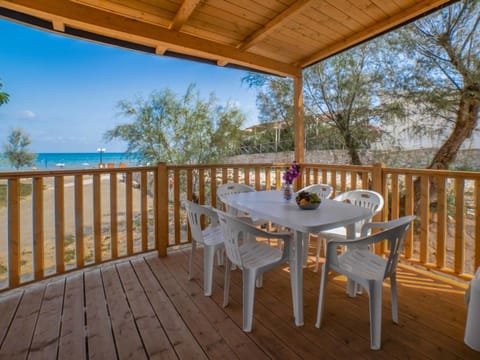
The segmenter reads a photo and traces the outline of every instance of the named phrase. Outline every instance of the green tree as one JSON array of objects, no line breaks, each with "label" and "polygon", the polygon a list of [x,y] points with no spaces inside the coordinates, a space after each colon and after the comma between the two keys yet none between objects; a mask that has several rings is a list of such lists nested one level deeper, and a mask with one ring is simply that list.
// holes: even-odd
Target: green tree
[{"label": "green tree", "polygon": [[245,120],[245,115],[236,107],[229,104],[225,106],[219,106],[216,98],[212,93],[207,100],[203,100],[193,84],[188,87],[185,94],[181,96],[174,93],[168,88],[152,93],[148,99],[138,99],[133,102],[124,100],[119,103],[120,114],[134,120],[130,123],[118,125],[104,134],[104,138],[108,141],[119,139],[127,142],[127,153],[136,154],[146,163],[164,162],[181,164],[190,163],[214,163],[237,148],[241,142],[242,134],[240,128]]},{"label": "green tree", "polygon": [[[361,165],[358,149],[367,148],[381,137],[380,124],[390,118],[384,115],[393,111],[401,112],[401,108],[396,101],[381,102],[381,97],[386,98],[390,89],[388,82],[392,73],[389,69],[390,63],[385,60],[378,44],[382,40],[376,40],[337,55],[310,67],[304,71],[304,110],[305,136],[308,142],[323,143],[322,149],[328,146],[339,148],[346,148],[349,152],[352,164]],[[260,75],[250,75],[243,79],[251,86],[258,88],[257,102],[263,122],[270,114],[274,114],[270,121],[280,118],[293,126],[293,101],[291,81],[286,79],[270,78]]]},{"label": "green tree", "polygon": [[[405,79],[404,88],[408,93],[410,101],[414,102],[421,115],[426,114],[435,114],[437,121],[436,128],[444,131],[446,139],[434,156],[428,168],[439,169],[446,169],[454,161],[461,146],[466,139],[470,138],[477,127],[480,98],[480,2],[476,0],[464,0],[443,9],[406,27],[400,34],[399,46],[406,51],[405,58],[414,60],[405,62],[406,67],[410,67],[408,72],[410,76]],[[415,127],[423,134],[433,128],[422,122],[422,126]]]},{"label": "green tree", "polygon": [[3,88],[3,84],[0,79],[0,106],[1,105],[6,104],[9,100],[9,94],[2,91],[1,90]]},{"label": "green tree", "polygon": [[7,159],[12,166],[17,170],[24,166],[34,166],[35,164],[36,154],[29,152],[27,148],[31,143],[30,137],[24,133],[22,129],[13,129],[7,138],[7,142],[4,146],[4,154]]}]

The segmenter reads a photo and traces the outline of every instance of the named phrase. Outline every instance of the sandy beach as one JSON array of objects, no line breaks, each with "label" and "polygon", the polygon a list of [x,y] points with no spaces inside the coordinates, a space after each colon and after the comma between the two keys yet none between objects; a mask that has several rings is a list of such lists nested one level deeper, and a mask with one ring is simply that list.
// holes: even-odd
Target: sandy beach
[{"label": "sandy beach", "polygon": [[[46,269],[55,265],[55,229],[54,188],[53,177],[44,178],[44,241],[45,265]],[[21,199],[20,221],[21,225],[21,271],[24,276],[32,272],[33,253],[32,196],[30,195]],[[64,178],[65,259],[67,263],[74,264],[75,234],[74,191],[74,179],[72,175]],[[87,261],[93,257],[93,180],[92,176],[85,176],[83,184],[83,203],[84,239],[85,247],[84,251]],[[102,245],[104,256],[109,257],[110,243],[110,179],[108,174],[101,177],[101,205],[102,237],[104,241]],[[125,207],[126,201],[125,184],[118,175],[117,182],[117,192],[119,247],[120,252],[125,246]],[[6,277],[5,269],[7,262],[7,248],[8,216],[6,207],[0,207],[0,281]],[[133,188],[133,214],[134,220],[140,216],[140,189]],[[140,229],[135,230],[134,224],[134,239],[139,239]],[[152,206],[151,198],[148,207]]]}]

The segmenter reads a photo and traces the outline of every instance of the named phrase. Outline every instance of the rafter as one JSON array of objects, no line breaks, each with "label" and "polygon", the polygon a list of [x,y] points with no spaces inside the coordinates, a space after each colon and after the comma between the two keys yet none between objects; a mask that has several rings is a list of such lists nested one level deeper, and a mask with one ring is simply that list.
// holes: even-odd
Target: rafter
[{"label": "rafter", "polygon": [[412,20],[428,11],[435,9],[445,4],[457,1],[458,0],[424,0],[419,2],[407,9],[398,13],[363,30],[354,34],[354,35],[314,53],[298,62],[298,64],[302,69],[346,49],[359,44],[365,41],[381,34],[388,30]]},{"label": "rafter", "polygon": [[300,73],[301,69],[293,65],[274,60],[264,56],[239,50],[233,46],[221,44],[212,41],[187,34],[166,29],[152,24],[140,22],[120,15],[107,12],[69,1],[63,2],[56,0],[0,0],[0,6],[38,17],[50,21],[57,19],[63,22],[66,26],[114,38],[152,47],[164,46],[173,52],[214,60],[220,60],[225,63],[229,63],[284,76],[294,76]]},{"label": "rafter", "polygon": [[295,2],[281,13],[267,23],[261,28],[246,38],[236,47],[242,50],[245,50],[251,47],[263,38],[270,32],[279,26],[292,16],[299,12],[312,2],[314,0],[301,0]]},{"label": "rafter", "polygon": [[169,27],[170,31],[171,30],[179,31],[181,28],[191,15],[195,9],[199,4],[202,0],[184,0],[182,4],[176,14],[172,22]]}]

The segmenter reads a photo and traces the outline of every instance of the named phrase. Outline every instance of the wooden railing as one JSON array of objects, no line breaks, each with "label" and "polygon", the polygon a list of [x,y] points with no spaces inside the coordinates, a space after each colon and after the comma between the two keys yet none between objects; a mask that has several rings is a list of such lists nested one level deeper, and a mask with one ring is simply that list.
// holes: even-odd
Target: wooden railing
[{"label": "wooden railing", "polygon": [[45,171],[0,173],[0,261],[0,288],[12,288],[58,274],[126,256],[158,249],[158,198],[156,197],[158,184],[158,167],[135,168]]},{"label": "wooden railing", "polygon": [[[239,182],[248,184],[258,190],[281,188],[283,172],[290,164],[190,165],[175,166],[162,164],[150,167],[18,172],[0,173],[0,290],[8,289],[69,271],[144,252],[156,250],[160,256],[167,255],[167,249],[190,243],[185,212],[181,200],[197,197],[200,203],[218,207],[216,192],[219,185],[226,182]],[[418,221],[408,234],[403,258],[426,267],[469,280],[480,262],[480,173],[387,168],[381,164],[370,166],[355,166],[320,164],[301,164],[302,176],[296,180],[295,187],[299,188],[314,183],[327,183],[333,186],[336,194],[352,189],[370,188],[383,194],[385,201],[384,210],[375,220],[396,218],[405,214],[417,214]],[[381,246],[377,251],[387,251]]]}]

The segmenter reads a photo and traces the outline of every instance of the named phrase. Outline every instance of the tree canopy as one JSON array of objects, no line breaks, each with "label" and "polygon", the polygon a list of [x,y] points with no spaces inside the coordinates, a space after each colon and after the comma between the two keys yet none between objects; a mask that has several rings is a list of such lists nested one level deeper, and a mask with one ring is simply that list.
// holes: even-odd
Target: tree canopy
[{"label": "tree canopy", "polygon": [[[437,151],[428,168],[446,169],[454,161],[461,146],[466,139],[470,138],[477,127],[480,96],[480,2],[472,0],[464,0],[443,9],[436,13],[417,21],[406,27],[399,33],[401,37],[398,43],[405,52],[405,57],[413,60],[405,62],[402,72],[408,72],[409,76],[405,78],[405,86],[408,90],[409,100],[417,104],[416,108],[421,112],[435,114],[437,122],[436,128],[447,138]],[[432,129],[424,123],[416,129],[423,131]]]},{"label": "tree canopy", "polygon": [[18,129],[13,129],[7,138],[7,141],[4,145],[4,154],[7,159],[12,166],[17,170],[25,166],[34,166],[35,164],[36,154],[32,153],[28,151],[28,147],[31,143],[30,137],[24,133],[22,129],[16,128]]},{"label": "tree canopy", "polygon": [[136,154],[142,162],[147,163],[166,162],[180,164],[214,163],[238,147],[241,141],[242,133],[240,129],[245,119],[245,115],[235,106],[231,104],[220,106],[214,94],[210,94],[207,100],[202,99],[196,89],[195,85],[191,83],[184,95],[177,95],[168,88],[154,92],[146,99],[138,99],[134,101],[124,100],[120,101],[118,105],[121,115],[132,120],[132,122],[119,125],[104,134],[104,138],[108,141],[119,139],[127,142],[127,153]]}]

